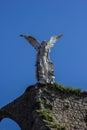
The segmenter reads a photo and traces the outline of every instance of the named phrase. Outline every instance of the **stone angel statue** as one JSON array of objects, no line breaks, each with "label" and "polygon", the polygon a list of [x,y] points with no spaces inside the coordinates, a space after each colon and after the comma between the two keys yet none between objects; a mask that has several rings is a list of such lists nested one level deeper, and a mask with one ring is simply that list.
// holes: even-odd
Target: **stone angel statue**
[{"label": "stone angel statue", "polygon": [[41,83],[41,84],[52,83],[50,84],[54,83],[55,76],[54,73],[54,64],[51,62],[49,54],[50,52],[51,46],[52,48],[54,44],[60,37],[61,39],[62,34],[60,34],[56,36],[51,37],[49,41],[42,41],[41,45],[34,37],[33,37],[29,35],[25,35],[21,34],[20,36],[25,38],[36,50],[37,51],[36,62],[36,77],[37,81]]}]

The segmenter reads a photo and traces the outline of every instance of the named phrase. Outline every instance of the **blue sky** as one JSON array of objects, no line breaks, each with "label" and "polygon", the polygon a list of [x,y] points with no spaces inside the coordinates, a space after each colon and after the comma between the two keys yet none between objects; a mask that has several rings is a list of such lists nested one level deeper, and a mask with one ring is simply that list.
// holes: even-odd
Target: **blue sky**
[{"label": "blue sky", "polygon": [[[85,0],[36,0],[38,1],[32,0],[17,0],[13,1],[11,0],[5,1],[7,0],[1,0],[0,3],[0,108],[6,104],[12,101],[23,93],[27,86],[36,83],[35,74],[35,56],[36,52],[31,45],[27,44],[29,43],[22,38],[18,36],[21,34],[28,34],[33,36],[37,38],[40,42],[43,40],[49,40],[51,36],[58,35],[56,34],[62,33],[63,37],[58,41],[52,49],[51,52],[51,59],[54,63],[55,67],[55,73],[56,77],[55,81],[66,86],[70,86],[78,88],[82,88],[82,90],[87,90],[87,1]],[[4,124],[6,120],[0,124],[0,129],[7,130],[11,129],[18,130],[20,129],[13,124],[11,125],[12,129],[10,126],[4,125]]]}]

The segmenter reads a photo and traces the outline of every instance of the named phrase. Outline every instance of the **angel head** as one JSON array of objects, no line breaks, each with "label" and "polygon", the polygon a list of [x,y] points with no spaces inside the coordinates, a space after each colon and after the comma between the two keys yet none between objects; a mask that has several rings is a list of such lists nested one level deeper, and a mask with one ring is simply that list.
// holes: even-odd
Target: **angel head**
[{"label": "angel head", "polygon": [[43,40],[45,41],[42,41],[41,45],[45,47],[46,45],[47,47],[47,41]]}]

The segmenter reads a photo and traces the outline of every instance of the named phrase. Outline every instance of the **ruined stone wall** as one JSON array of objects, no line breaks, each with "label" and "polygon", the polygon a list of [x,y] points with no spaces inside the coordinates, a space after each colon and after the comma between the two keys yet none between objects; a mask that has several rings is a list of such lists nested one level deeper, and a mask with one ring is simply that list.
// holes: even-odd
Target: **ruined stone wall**
[{"label": "ruined stone wall", "polygon": [[27,88],[23,95],[15,100],[11,103],[0,109],[0,117],[1,121],[4,117],[9,117],[17,122],[22,130],[87,130],[87,93],[81,92],[79,91],[81,90],[69,89],[71,88],[66,89],[59,85],[43,85],[37,84],[33,86]]}]

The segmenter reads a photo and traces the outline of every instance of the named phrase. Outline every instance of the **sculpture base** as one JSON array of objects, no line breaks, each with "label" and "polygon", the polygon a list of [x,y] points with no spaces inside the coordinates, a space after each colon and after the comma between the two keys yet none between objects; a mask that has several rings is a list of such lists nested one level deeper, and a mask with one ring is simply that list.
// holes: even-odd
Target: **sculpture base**
[{"label": "sculpture base", "polygon": [[37,83],[37,84],[30,86],[29,86],[21,96],[12,102],[0,109],[0,120],[1,120],[6,117],[10,118],[18,123],[21,129],[22,130],[55,130],[59,129],[63,130],[67,129],[68,130],[76,130],[74,129],[81,130],[86,130],[87,128],[87,93],[83,93],[78,90],[74,89],[69,89],[71,88],[66,89],[60,85],[52,84],[54,85],[48,84],[41,84]]}]

